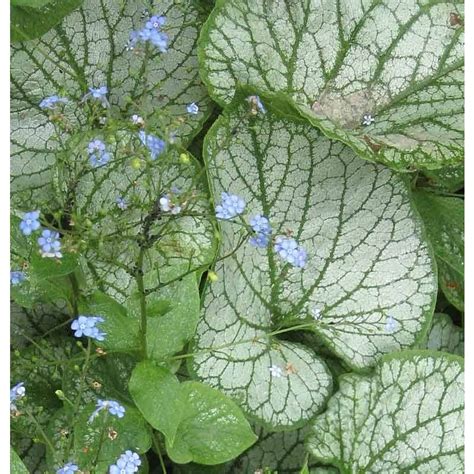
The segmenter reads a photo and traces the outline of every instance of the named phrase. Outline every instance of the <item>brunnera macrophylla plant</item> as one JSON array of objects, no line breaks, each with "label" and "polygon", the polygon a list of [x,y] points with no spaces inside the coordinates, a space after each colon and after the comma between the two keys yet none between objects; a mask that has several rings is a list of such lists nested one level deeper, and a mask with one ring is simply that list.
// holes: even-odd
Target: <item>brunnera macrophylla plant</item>
[{"label": "brunnera macrophylla plant", "polygon": [[208,1],[12,0],[11,264],[12,380],[10,397],[12,473],[242,473],[463,472],[463,246],[463,11],[460,2],[324,1]]}]

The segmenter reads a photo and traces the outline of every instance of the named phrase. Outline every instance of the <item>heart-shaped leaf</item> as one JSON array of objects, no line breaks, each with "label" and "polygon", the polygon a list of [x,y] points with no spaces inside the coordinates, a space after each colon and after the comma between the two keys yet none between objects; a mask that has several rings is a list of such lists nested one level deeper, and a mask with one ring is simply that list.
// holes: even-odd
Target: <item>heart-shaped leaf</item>
[{"label": "heart-shaped leaf", "polygon": [[318,460],[338,466],[342,472],[378,473],[383,472],[444,472],[448,473],[463,472],[463,454],[464,366],[462,358],[432,351],[409,351],[384,357],[372,377],[352,374],[342,376],[340,380],[340,390],[329,402],[327,411],[316,418],[308,445],[311,452]]},{"label": "heart-shaped leaf", "polygon": [[256,437],[247,421],[238,406],[219,391],[198,382],[184,382],[181,386],[181,394],[183,401],[182,413],[175,440],[173,444],[166,438],[166,445],[167,453],[175,463],[188,463],[192,461],[201,464],[211,465],[220,464],[235,458],[255,442]]},{"label": "heart-shaped leaf", "polygon": [[181,394],[181,387],[177,377],[162,367],[157,367],[152,361],[143,361],[134,368],[129,384],[129,389],[135,403],[147,421],[156,429],[163,433],[172,447],[181,418],[184,407],[184,400]]},{"label": "heart-shaped leaf", "polygon": [[230,102],[238,84],[249,84],[263,91],[283,91],[300,104],[302,113],[327,135],[347,143],[364,158],[385,163],[398,170],[411,166],[430,169],[463,162],[463,1],[420,2],[409,0],[399,4],[390,0],[348,1],[324,0],[308,0],[301,2],[286,2],[239,0],[228,2],[220,0],[204,29],[200,41],[200,57],[204,79],[213,97],[221,104]]},{"label": "heart-shaped leaf", "polygon": [[[409,194],[403,181],[388,169],[359,159],[351,149],[340,143],[331,141],[306,123],[289,120],[273,110],[256,117],[248,113],[247,101],[240,97],[214,125],[207,136],[204,151],[213,195],[218,200],[222,190],[245,198],[248,215],[263,214],[269,218],[275,236],[291,233],[308,254],[307,265],[302,269],[282,264],[272,245],[263,250],[242,242],[241,225],[222,221],[221,256],[231,255],[215,265],[219,280],[209,285],[203,297],[203,315],[198,327],[194,350],[198,352],[193,367],[199,377],[237,399],[249,414],[274,429],[286,429],[302,425],[320,410],[331,390],[331,378],[323,361],[308,347],[276,338],[272,333],[300,318],[313,322],[312,327],[322,342],[352,367],[360,369],[372,366],[383,354],[407,348],[425,335],[429,327],[437,288],[431,253],[425,241],[420,219],[411,207]],[[271,375],[271,365],[280,366],[280,377]],[[386,329],[391,317],[396,328]],[[316,321],[312,318],[318,311],[321,316]]]},{"label": "heart-shaped leaf", "polygon": [[450,316],[442,313],[438,313],[434,315],[432,327],[428,335],[428,338],[425,347],[432,350],[446,352],[462,356],[464,355],[464,335],[463,330],[459,327],[454,325]]},{"label": "heart-shaped leaf", "polygon": [[[64,185],[58,177],[54,163],[64,163],[70,154],[70,136],[104,116],[109,123],[121,118],[129,122],[132,114],[140,114],[148,128],[162,131],[165,141],[174,136],[174,141],[187,143],[201,127],[210,112],[211,105],[198,74],[196,44],[199,29],[207,15],[203,6],[191,1],[168,0],[161,2],[149,14],[165,15],[167,24],[162,28],[168,36],[168,50],[162,53],[152,46],[127,50],[130,33],[144,26],[143,9],[134,2],[119,2],[112,0],[86,0],[81,8],[69,15],[57,26],[39,39],[13,45],[11,62],[12,82],[12,138],[11,189],[22,206],[43,196],[46,202],[56,194],[49,184],[54,181],[58,187]],[[109,88],[108,100],[111,106],[108,113],[102,112],[100,105],[93,115],[86,116],[82,99],[90,87],[104,86]],[[39,102],[50,95],[59,95],[69,100],[62,113],[40,108]],[[193,102],[198,103],[198,114],[187,113],[186,105]]]},{"label": "heart-shaped leaf", "polygon": [[419,211],[425,222],[426,229],[433,246],[438,266],[438,277],[440,286],[448,301],[460,310],[464,312],[464,200],[451,197],[443,197],[429,192],[419,191],[414,194],[414,200]]}]

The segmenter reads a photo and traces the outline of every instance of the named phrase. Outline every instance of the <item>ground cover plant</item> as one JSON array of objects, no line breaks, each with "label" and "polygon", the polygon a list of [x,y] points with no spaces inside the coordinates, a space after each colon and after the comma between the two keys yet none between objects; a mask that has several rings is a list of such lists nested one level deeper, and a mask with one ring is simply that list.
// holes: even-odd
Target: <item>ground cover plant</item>
[{"label": "ground cover plant", "polygon": [[11,473],[259,473],[464,473],[463,453],[464,365],[463,2],[438,0],[11,0]]}]

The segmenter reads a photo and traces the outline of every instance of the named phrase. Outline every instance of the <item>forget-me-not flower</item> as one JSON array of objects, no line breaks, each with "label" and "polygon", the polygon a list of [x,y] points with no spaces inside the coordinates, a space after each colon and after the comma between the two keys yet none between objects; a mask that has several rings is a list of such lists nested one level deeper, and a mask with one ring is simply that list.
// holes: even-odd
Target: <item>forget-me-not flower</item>
[{"label": "forget-me-not flower", "polygon": [[79,338],[83,336],[89,337],[99,341],[103,341],[107,333],[102,332],[97,326],[98,322],[99,323],[105,322],[103,318],[98,316],[93,316],[79,315],[78,318],[73,321],[71,325],[71,329],[75,331],[74,336]]},{"label": "forget-me-not flower", "polygon": [[393,333],[397,328],[398,324],[396,320],[390,315],[388,315],[386,321],[385,327],[385,331],[389,333]]},{"label": "forget-me-not flower", "polygon": [[268,218],[260,215],[255,215],[250,221],[250,225],[255,233],[256,235],[250,238],[249,241],[251,245],[262,248],[267,246],[269,242],[269,237],[272,231]]},{"label": "forget-me-not flower", "polygon": [[278,236],[275,241],[274,249],[283,260],[287,262],[296,267],[302,268],[306,265],[307,255],[306,250],[298,245],[295,239],[281,236]]},{"label": "forget-me-not flower", "polygon": [[96,100],[100,102],[104,108],[109,106],[110,105],[107,99],[108,90],[107,86],[101,86],[98,88],[89,87],[89,92],[84,95],[83,100],[84,101],[92,98],[92,99]]},{"label": "forget-me-not flower", "polygon": [[71,462],[69,462],[66,464],[61,468],[56,471],[56,474],[74,474],[75,472],[79,470],[79,467],[75,464]]},{"label": "forget-me-not flower", "polygon": [[266,110],[261,101],[258,95],[253,95],[248,97],[247,98],[248,103],[249,102],[251,110],[251,115],[257,115],[259,111],[260,112],[264,114],[266,113]]},{"label": "forget-me-not flower", "polygon": [[96,168],[102,166],[106,165],[110,160],[110,156],[106,149],[106,145],[102,140],[98,139],[93,139],[88,145],[89,161],[91,165]]},{"label": "forget-me-not flower", "polygon": [[13,286],[17,285],[23,282],[26,278],[26,276],[24,272],[20,271],[11,271],[10,274],[10,281]]},{"label": "forget-me-not flower", "polygon": [[47,229],[43,231],[41,237],[39,237],[37,241],[41,248],[40,252],[43,257],[53,257],[62,258],[60,237],[58,232]]},{"label": "forget-me-not flower", "polygon": [[141,143],[149,149],[152,161],[154,160],[164,151],[166,144],[163,140],[151,134],[147,134],[143,130],[139,132],[139,136]]},{"label": "forget-me-not flower", "polygon": [[56,95],[52,95],[54,96],[47,97],[42,100],[39,105],[40,108],[43,109],[53,110],[58,103],[67,103],[68,99],[60,97]]},{"label": "forget-me-not flower", "polygon": [[217,218],[226,220],[235,217],[243,212],[245,208],[245,202],[240,196],[230,194],[226,192],[222,192],[221,195],[222,203],[216,206],[216,216]]},{"label": "forget-me-not flower", "polygon": [[164,212],[171,212],[171,214],[176,215],[180,213],[182,209],[182,207],[178,204],[174,203],[172,198],[169,194],[165,194],[167,195],[162,196],[159,201],[161,210]]},{"label": "forget-me-not flower", "polygon": [[362,123],[364,126],[368,126],[375,122],[375,118],[369,113],[367,113],[363,115]]},{"label": "forget-me-not flower", "polygon": [[192,104],[187,105],[187,112],[192,115],[197,115],[199,111],[199,108],[197,104],[193,102],[194,103],[190,103]]},{"label": "forget-me-not flower", "polygon": [[126,201],[122,196],[121,198],[120,196],[116,198],[116,203],[118,208],[122,210],[128,209],[127,208],[128,206]]},{"label": "forget-me-not flower", "polygon": [[25,396],[26,392],[24,385],[24,381],[19,383],[10,389],[10,410],[13,411],[17,411],[17,408],[15,402]]},{"label": "forget-me-not flower", "polygon": [[106,409],[110,414],[119,418],[123,417],[125,413],[125,408],[116,401],[110,400],[104,400],[98,399],[96,404],[96,408],[92,414],[89,418],[88,422],[90,423],[98,416],[99,412]]},{"label": "forget-me-not flower", "polygon": [[40,224],[39,219],[40,211],[33,211],[25,213],[19,226],[22,233],[27,236],[31,235],[32,232],[40,228]]},{"label": "forget-me-not flower", "polygon": [[110,466],[109,470],[109,474],[129,474],[137,472],[141,463],[139,455],[131,450],[126,450],[120,457],[116,462],[116,464]]},{"label": "forget-me-not flower", "polygon": [[271,376],[276,377],[280,377],[283,375],[283,371],[282,368],[276,365],[272,365],[269,369]]}]

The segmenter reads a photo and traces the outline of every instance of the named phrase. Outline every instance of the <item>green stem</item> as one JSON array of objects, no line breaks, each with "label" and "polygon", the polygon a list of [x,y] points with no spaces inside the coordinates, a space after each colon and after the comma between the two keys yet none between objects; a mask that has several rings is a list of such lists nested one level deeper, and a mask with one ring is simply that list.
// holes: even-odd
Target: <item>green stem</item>
[{"label": "green stem", "polygon": [[141,335],[142,351],[144,359],[148,358],[147,357],[147,319],[146,300],[146,296],[144,287],[143,276],[143,262],[145,249],[141,246],[140,251],[138,258],[137,265],[136,280],[140,298],[140,311],[141,325],[140,329]]},{"label": "green stem", "polygon": [[[103,425],[100,436],[98,446],[92,465],[95,468],[97,464],[102,446],[104,442],[107,425],[108,411],[106,411],[105,414],[103,421]],[[96,472],[96,470],[95,469],[91,472]]]},{"label": "green stem", "polygon": [[167,472],[164,461],[159,444],[159,441],[155,432],[152,436],[153,440],[153,443],[154,445],[159,458],[161,467],[163,472],[163,474],[167,474]]},{"label": "green stem", "polygon": [[55,450],[56,451],[52,443],[35,417],[28,409],[25,409],[25,411],[29,417],[33,422],[47,445],[51,451],[51,453],[54,457]]}]

